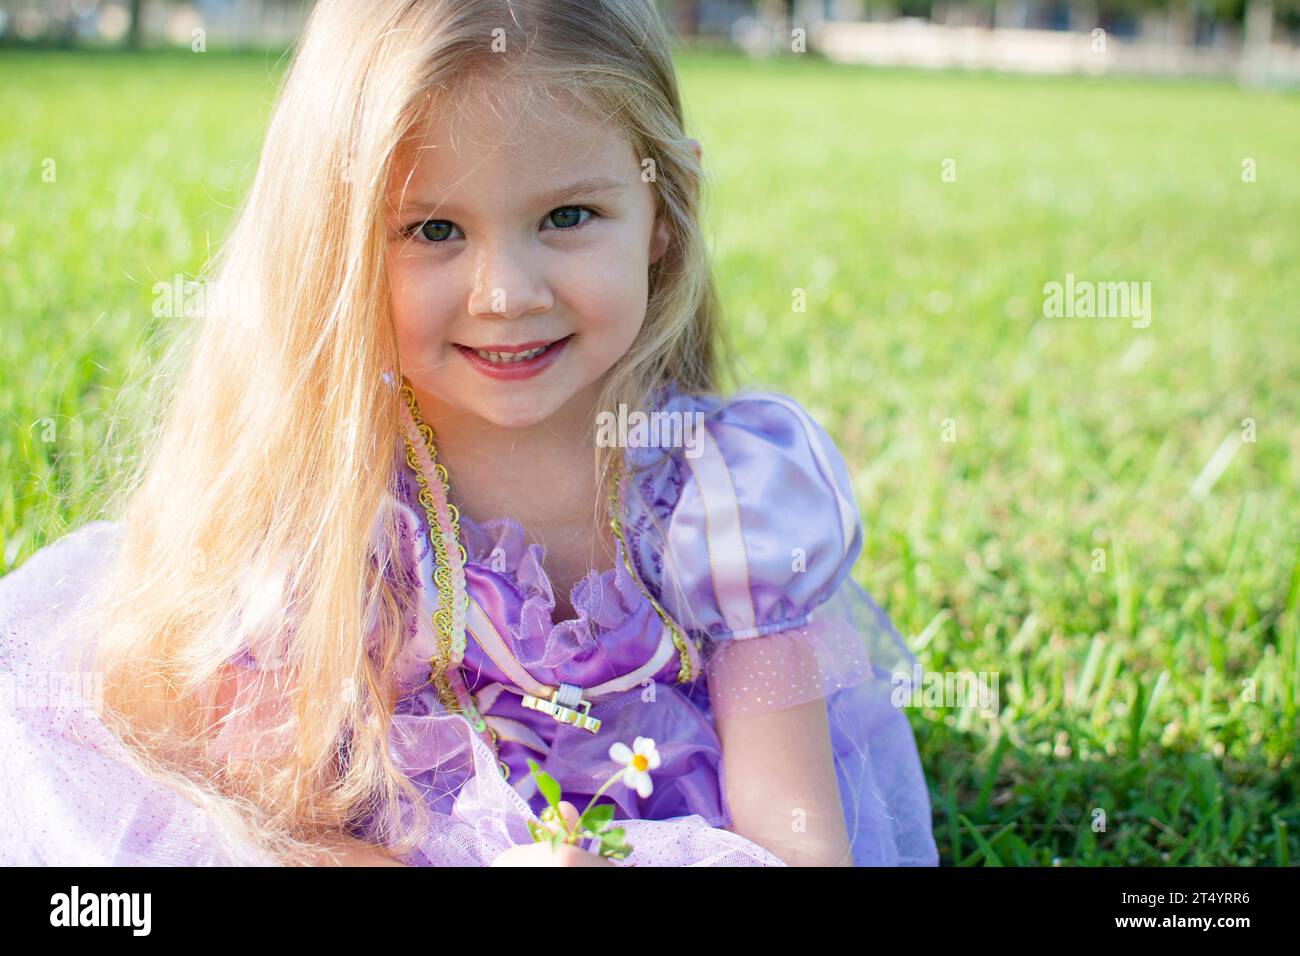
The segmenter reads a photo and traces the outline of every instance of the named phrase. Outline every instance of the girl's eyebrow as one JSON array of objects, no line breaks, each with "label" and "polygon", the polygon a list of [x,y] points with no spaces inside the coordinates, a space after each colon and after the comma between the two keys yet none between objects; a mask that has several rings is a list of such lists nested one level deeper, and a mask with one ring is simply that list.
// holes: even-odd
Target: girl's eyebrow
[{"label": "girl's eyebrow", "polygon": [[[536,201],[540,204],[559,204],[567,200],[597,193],[624,192],[628,185],[620,180],[604,176],[593,176],[559,187],[539,196]],[[450,213],[457,211],[448,203],[431,198],[416,197],[403,202],[404,207],[415,207],[435,209],[447,209]]]},{"label": "girl's eyebrow", "polygon": [[626,188],[626,184],[620,180],[603,176],[594,176],[559,188],[539,197],[543,203],[558,203],[564,200],[594,193],[611,192],[623,192]]}]

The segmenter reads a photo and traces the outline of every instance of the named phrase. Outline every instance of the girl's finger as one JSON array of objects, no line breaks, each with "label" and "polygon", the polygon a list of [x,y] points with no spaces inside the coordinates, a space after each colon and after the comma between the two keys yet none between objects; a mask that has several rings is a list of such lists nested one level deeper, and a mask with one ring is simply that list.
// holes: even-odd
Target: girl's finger
[{"label": "girl's finger", "polygon": [[581,815],[575,805],[568,801],[561,800],[559,804],[562,817],[567,827],[572,828],[577,825]]}]

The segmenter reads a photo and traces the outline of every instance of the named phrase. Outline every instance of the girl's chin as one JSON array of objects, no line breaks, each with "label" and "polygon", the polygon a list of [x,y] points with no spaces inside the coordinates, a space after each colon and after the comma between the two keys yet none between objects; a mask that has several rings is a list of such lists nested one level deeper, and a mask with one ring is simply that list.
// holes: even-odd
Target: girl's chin
[{"label": "girl's chin", "polygon": [[556,410],[548,404],[540,405],[533,401],[525,405],[508,405],[482,404],[475,407],[475,414],[487,424],[500,429],[521,429],[533,427],[546,421]]}]

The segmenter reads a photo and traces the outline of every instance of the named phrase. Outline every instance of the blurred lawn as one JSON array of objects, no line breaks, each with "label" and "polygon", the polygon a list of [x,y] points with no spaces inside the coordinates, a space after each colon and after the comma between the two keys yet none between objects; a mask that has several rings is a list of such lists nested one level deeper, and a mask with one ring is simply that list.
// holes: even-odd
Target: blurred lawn
[{"label": "blurred lawn", "polygon": [[[714,181],[706,204],[722,291],[751,381],[798,396],[836,437],[854,469],[868,537],[856,575],[891,614],[929,670],[998,672],[1002,712],[992,720],[968,708],[919,707],[911,712],[934,797],[936,836],[947,864],[1286,864],[1300,858],[1296,755],[1300,660],[1300,393],[1300,101],[1203,83],[904,73],[835,68],[809,60],[761,65],[700,55],[681,59],[689,115]],[[141,374],[165,330],[151,315],[152,283],[195,274],[221,237],[252,173],[280,66],[277,55],[101,55],[0,53],[0,470],[0,572],[92,516],[86,492],[111,465],[101,454],[115,388]],[[1042,286],[1070,273],[1078,280],[1151,282],[1152,325],[1138,330],[1125,318],[1044,318]],[[1190,488],[1220,447],[1231,459],[1206,498],[1192,498]],[[1254,419],[1257,441],[1241,442],[1242,419]],[[1257,182],[1242,182],[1242,160],[1254,159]],[[56,160],[57,182],[42,182],[44,159]],[[792,309],[793,290],[806,290],[806,312]],[[943,181],[943,160],[955,160],[956,182]]]}]

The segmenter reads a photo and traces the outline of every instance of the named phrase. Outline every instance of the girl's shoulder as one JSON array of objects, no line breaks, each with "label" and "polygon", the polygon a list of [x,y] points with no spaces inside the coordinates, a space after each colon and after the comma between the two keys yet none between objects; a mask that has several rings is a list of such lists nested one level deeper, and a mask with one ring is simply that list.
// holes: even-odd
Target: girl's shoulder
[{"label": "girl's shoulder", "polygon": [[623,495],[628,549],[641,574],[669,613],[692,634],[715,639],[750,637],[801,626],[849,575],[863,544],[862,526],[847,462],[822,425],[796,399],[777,391],[749,390],[725,396],[689,394],[670,384],[657,393],[644,429],[627,431],[628,478]]}]

